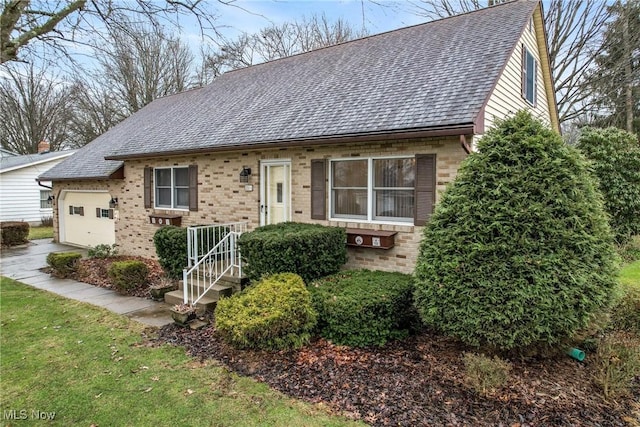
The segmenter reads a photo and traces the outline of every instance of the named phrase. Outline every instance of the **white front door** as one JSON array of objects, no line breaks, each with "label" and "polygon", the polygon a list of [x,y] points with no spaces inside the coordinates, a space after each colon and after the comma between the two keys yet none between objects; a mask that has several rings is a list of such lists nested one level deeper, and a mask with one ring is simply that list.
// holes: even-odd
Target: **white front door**
[{"label": "white front door", "polygon": [[279,161],[265,161],[261,162],[260,185],[260,225],[272,224],[289,221],[290,217],[291,196],[290,185],[291,180],[290,175],[291,166],[289,161],[277,160]]}]

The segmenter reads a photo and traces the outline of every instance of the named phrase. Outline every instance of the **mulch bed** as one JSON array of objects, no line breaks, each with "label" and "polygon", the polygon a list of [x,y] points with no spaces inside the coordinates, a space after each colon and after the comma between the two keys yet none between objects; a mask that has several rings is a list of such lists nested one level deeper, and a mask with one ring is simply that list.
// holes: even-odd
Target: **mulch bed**
[{"label": "mulch bed", "polygon": [[108,269],[111,264],[116,261],[136,260],[144,262],[149,269],[148,284],[129,289],[123,292],[127,295],[146,298],[151,298],[149,291],[149,284],[159,283],[160,279],[166,276],[161,266],[157,261],[137,256],[116,256],[107,258],[96,258],[80,259],[78,271],[73,275],[73,279],[104,288],[118,290],[111,282],[108,275]]},{"label": "mulch bed", "polygon": [[236,350],[221,342],[212,324],[199,331],[168,324],[159,330],[157,340],[185,347],[190,355],[204,359],[216,359],[238,374],[252,377],[290,396],[315,403],[324,402],[336,412],[375,426],[441,426],[624,426],[635,425],[640,416],[639,383],[635,384],[634,396],[616,401],[606,402],[591,380],[593,367],[587,358],[583,364],[565,356],[543,360],[514,360],[508,385],[486,397],[482,397],[465,385],[462,355],[465,350],[458,342],[433,334],[425,333],[388,344],[381,348],[358,349],[334,345],[323,339],[317,339],[301,350],[276,352]]}]

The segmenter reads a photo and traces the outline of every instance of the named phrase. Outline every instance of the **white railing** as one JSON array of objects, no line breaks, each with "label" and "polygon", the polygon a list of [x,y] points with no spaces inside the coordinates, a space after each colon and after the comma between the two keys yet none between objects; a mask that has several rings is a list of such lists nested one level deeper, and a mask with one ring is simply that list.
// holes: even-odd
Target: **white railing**
[{"label": "white railing", "polygon": [[240,253],[237,247],[237,238],[247,229],[247,223],[230,223],[206,226],[188,227],[187,239],[188,253],[188,268],[183,269],[183,297],[184,303],[194,305],[225,275],[242,275],[242,267]]}]

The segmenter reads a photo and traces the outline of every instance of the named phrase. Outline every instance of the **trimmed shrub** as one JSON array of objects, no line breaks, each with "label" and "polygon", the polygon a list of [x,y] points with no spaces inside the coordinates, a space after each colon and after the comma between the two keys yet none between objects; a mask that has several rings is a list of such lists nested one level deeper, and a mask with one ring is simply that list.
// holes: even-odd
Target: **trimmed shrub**
[{"label": "trimmed shrub", "polygon": [[79,261],[82,257],[81,253],[73,252],[52,252],[47,255],[46,261],[49,266],[54,270],[54,274],[60,277],[67,277],[76,272],[78,268]]},{"label": "trimmed shrub", "polygon": [[187,229],[183,227],[169,226],[163,226],[156,231],[153,238],[157,256],[160,264],[169,277],[176,279],[182,279],[183,269],[187,267],[188,263],[187,256]]},{"label": "trimmed shrub", "polygon": [[357,347],[372,346],[382,346],[389,340],[406,337],[412,326],[417,325],[417,315],[413,307],[413,277],[405,274],[376,271],[359,270],[342,272],[314,282],[309,286],[314,307],[319,314],[318,327],[321,335],[337,344]]},{"label": "trimmed shrub", "polygon": [[623,244],[618,247],[618,251],[621,258],[624,263],[630,263],[635,261],[640,260],[640,235],[636,235],[638,236],[633,236],[630,240]]},{"label": "trimmed shrub", "polygon": [[149,272],[147,266],[144,262],[135,260],[129,260],[127,261],[115,261],[109,266],[108,275],[114,285],[118,290],[123,291],[134,288],[146,284]]},{"label": "trimmed shrub", "polygon": [[577,145],[579,149],[587,158],[593,162],[593,170],[599,181],[599,187],[603,194],[606,208],[610,216],[610,224],[618,243],[625,244],[633,235],[640,234],[640,145],[635,135],[614,127],[605,129],[587,128],[582,129]]},{"label": "trimmed shrub", "polygon": [[13,246],[26,243],[28,242],[29,228],[29,223],[21,221],[13,221],[9,222],[0,222],[0,241],[3,246]]},{"label": "trimmed shrub", "polygon": [[428,325],[473,346],[487,346],[491,349],[534,351],[562,342],[578,330],[587,326],[593,315],[609,305],[616,283],[617,255],[595,178],[589,171],[589,165],[576,149],[564,144],[561,137],[524,111],[502,122],[479,141],[478,150],[464,161],[453,184],[445,192],[424,232],[416,267],[416,305],[422,319]]},{"label": "trimmed shrub", "polygon": [[633,381],[640,370],[640,349],[637,339],[624,333],[616,332],[600,339],[597,346],[595,361],[596,371],[594,375],[594,381],[602,390],[605,398],[613,398],[628,394],[631,389]]},{"label": "trimmed shrub", "polygon": [[289,222],[260,227],[251,232],[245,233],[239,238],[239,247],[246,266],[243,270],[249,279],[254,280],[270,274],[286,272],[292,272],[301,276],[306,283],[325,276],[338,272],[347,259],[346,244],[346,233],[344,229],[336,227],[328,227],[316,224],[309,224]]},{"label": "trimmed shrub", "polygon": [[468,386],[480,394],[485,396],[494,392],[505,384],[509,378],[509,373],[512,365],[496,356],[492,358],[488,356],[465,352],[463,357],[465,368],[465,380]]},{"label": "trimmed shrub", "polygon": [[117,244],[110,245],[106,244],[99,244],[92,248],[89,248],[88,253],[88,258],[98,258],[102,259],[117,256],[118,253]]},{"label": "trimmed shrub", "polygon": [[244,291],[229,298],[219,300],[215,312],[216,328],[222,338],[230,344],[240,348],[267,349],[272,350],[298,348],[309,342],[311,330],[315,327],[317,315],[312,306],[310,294],[300,276],[290,273],[282,273],[267,277],[245,289]]}]

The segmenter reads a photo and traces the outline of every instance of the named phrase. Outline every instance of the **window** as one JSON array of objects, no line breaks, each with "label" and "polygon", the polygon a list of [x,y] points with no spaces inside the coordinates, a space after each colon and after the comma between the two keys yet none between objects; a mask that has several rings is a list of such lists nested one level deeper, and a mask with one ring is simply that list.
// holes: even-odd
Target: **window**
[{"label": "window", "polygon": [[331,162],[331,215],[335,218],[343,218],[373,221],[408,222],[414,221],[415,197],[415,158],[380,158],[337,160]]},{"label": "window", "polygon": [[69,209],[69,215],[77,215],[84,216],[84,207],[80,206],[71,206],[70,204]]},{"label": "window", "polygon": [[48,199],[53,196],[52,195],[52,191],[50,190],[40,190],[40,208],[43,209],[48,209],[52,208],[52,199]]},{"label": "window", "polygon": [[532,105],[535,105],[536,101],[536,73],[537,65],[534,56],[523,46],[523,53],[522,88],[522,95],[525,100]]},{"label": "window", "polygon": [[100,209],[100,217],[103,218],[110,218],[110,216],[109,209]]},{"label": "window", "polygon": [[188,167],[175,167],[173,168],[159,168],[155,169],[155,207],[160,208],[185,209],[189,209],[189,172]]}]

